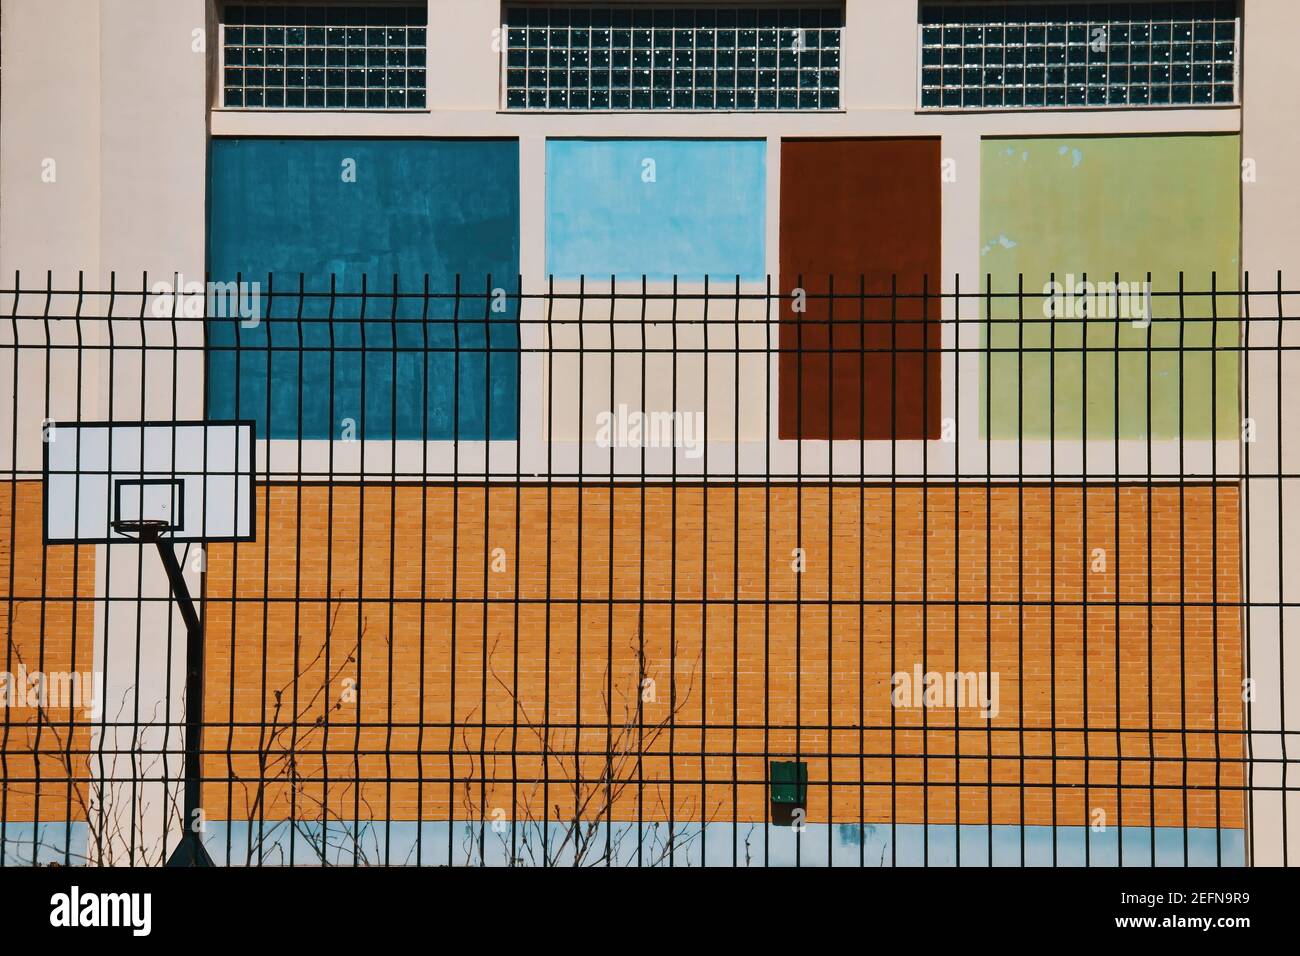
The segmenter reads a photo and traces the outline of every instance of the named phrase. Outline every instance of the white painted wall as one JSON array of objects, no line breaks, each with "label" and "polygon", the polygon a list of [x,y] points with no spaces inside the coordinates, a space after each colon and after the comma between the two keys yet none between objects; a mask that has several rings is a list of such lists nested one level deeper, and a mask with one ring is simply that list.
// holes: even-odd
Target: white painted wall
[{"label": "white painted wall", "polygon": [[[201,280],[204,268],[207,55],[204,49],[205,3],[197,0],[6,0],[1,13],[3,84],[0,94],[0,270],[10,288],[17,270],[24,287],[45,287],[47,270],[55,290],[119,288],[140,291],[146,269],[152,283],[177,271]],[[175,798],[183,737],[184,627],[166,599],[169,591],[156,553],[130,544],[97,547],[95,669],[104,674],[105,720],[91,738],[105,777],[139,775],[159,782],[139,789],[113,783],[100,794],[108,817],[104,858],[116,863],[157,863],[165,830],[174,844],[177,825],[168,807]],[[177,363],[151,354],[146,375],[139,351],[115,350],[109,394],[110,358],[96,346],[171,342],[202,343],[199,323],[155,323],[91,321],[82,325],[82,388],[76,389],[76,352],[58,353],[46,387],[43,350],[23,353],[15,388],[12,364],[7,362],[4,383],[18,399],[17,462],[8,414],[3,443],[4,468],[18,468],[20,479],[39,476],[42,419],[198,418],[202,416],[202,361],[196,352]],[[76,342],[76,325],[57,320],[74,316],[139,316],[142,304],[139,295],[107,300],[66,294],[50,297],[51,339]],[[44,296],[20,298],[19,314],[40,316],[47,308]],[[38,344],[45,331],[32,322],[22,332],[22,341]],[[53,182],[41,179],[47,157],[55,162]],[[144,752],[162,749],[173,754],[164,760]],[[198,592],[199,576],[191,572],[189,585]],[[123,721],[140,726],[109,727]]]}]

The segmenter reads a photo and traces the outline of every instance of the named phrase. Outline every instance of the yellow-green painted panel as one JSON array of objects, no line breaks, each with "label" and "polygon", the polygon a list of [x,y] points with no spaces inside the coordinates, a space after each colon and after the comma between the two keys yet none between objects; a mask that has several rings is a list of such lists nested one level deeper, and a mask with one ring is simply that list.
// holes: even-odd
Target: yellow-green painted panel
[{"label": "yellow-green painted panel", "polygon": [[987,305],[981,400],[982,432],[994,438],[1119,438],[1187,439],[1230,438],[1239,432],[1237,297],[1221,293],[1238,289],[1240,226],[1240,147],[1238,135],[1195,135],[990,139],[982,143],[980,264],[993,293]]}]

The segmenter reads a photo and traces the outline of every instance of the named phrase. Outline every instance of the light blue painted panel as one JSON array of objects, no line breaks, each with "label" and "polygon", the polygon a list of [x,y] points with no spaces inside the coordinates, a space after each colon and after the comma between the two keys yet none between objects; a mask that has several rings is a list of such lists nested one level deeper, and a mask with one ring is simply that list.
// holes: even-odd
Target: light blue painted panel
[{"label": "light blue painted panel", "polygon": [[621,140],[553,139],[547,143],[547,271],[558,278],[618,276],[662,281],[677,276],[686,281],[700,281],[706,275],[718,280],[761,280],[765,274],[766,143],[756,140]]}]

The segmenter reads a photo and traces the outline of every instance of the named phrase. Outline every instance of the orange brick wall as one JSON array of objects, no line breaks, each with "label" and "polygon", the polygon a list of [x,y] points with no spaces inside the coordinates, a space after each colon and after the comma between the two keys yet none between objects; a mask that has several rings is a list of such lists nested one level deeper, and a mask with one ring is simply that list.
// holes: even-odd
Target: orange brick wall
[{"label": "orange brick wall", "polygon": [[[206,714],[207,738],[205,806],[210,818],[300,817],[477,818],[481,809],[523,819],[550,814],[656,819],[763,820],[766,807],[765,763],[798,753],[810,768],[808,820],[1056,824],[1086,824],[1100,807],[1110,823],[1242,827],[1242,744],[1238,497],[1234,486],[1094,487],[992,487],[725,487],[604,486],[394,487],[276,485],[260,490],[257,543],[210,547],[206,582],[208,639]],[[1001,712],[988,722],[973,709],[894,709],[889,676],[923,661],[930,671],[997,671]],[[645,676],[655,681],[637,731],[638,685]],[[1094,548],[1106,549],[1105,571],[1088,570]],[[796,546],[806,553],[806,571],[791,571]]]},{"label": "orange brick wall", "polygon": [[[16,674],[23,663],[31,671],[89,673],[93,668],[94,632],[95,548],[43,547],[43,494],[41,481],[0,482],[0,649],[0,671]],[[88,767],[86,756],[92,722],[81,708],[45,708],[14,708],[0,708],[0,787],[4,818],[10,821],[60,820],[71,819],[85,819]]]}]

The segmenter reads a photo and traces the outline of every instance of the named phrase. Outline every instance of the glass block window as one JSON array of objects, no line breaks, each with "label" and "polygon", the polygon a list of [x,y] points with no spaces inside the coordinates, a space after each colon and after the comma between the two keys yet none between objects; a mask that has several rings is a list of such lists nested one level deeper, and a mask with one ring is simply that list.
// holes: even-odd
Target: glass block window
[{"label": "glass block window", "polygon": [[920,9],[920,105],[931,109],[1073,108],[1198,106],[1237,103],[1238,22],[1236,0],[1157,2],[971,2],[923,3]]},{"label": "glass block window", "polygon": [[222,7],[222,103],[227,108],[270,109],[424,109],[426,104],[426,54],[427,4],[401,3],[380,5],[228,3]]},{"label": "glass block window", "polygon": [[842,7],[573,6],[549,4],[505,5],[504,100],[507,110],[826,110],[840,107]]}]

